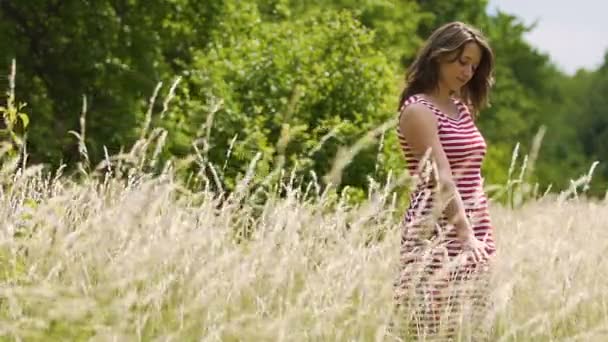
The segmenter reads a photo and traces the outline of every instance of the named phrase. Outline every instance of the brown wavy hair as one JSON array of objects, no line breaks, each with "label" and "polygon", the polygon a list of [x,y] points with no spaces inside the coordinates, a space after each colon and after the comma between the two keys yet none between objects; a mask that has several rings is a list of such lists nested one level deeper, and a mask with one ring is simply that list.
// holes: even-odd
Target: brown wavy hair
[{"label": "brown wavy hair", "polygon": [[435,90],[438,85],[439,75],[439,63],[445,57],[457,52],[456,57],[448,61],[452,62],[461,57],[465,44],[469,42],[476,42],[482,51],[481,60],[472,78],[462,89],[458,97],[469,106],[472,113],[476,116],[480,110],[489,106],[489,92],[494,83],[493,71],[494,67],[494,54],[486,39],[478,29],[461,22],[451,22],[440,27],[432,33],[418,53],[415,60],[408,69],[405,78],[406,85],[401,95],[398,110],[407,98],[415,94],[424,93]]}]

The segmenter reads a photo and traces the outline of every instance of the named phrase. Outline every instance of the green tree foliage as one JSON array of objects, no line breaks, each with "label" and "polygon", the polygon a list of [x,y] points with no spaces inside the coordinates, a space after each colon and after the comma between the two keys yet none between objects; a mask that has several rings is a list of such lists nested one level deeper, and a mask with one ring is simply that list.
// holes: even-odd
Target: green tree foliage
[{"label": "green tree foliage", "polygon": [[66,133],[70,130],[77,130],[83,94],[87,96],[90,110],[87,121],[92,152],[99,157],[102,144],[116,148],[130,141],[141,117],[139,110],[145,95],[149,94],[165,68],[160,51],[161,37],[153,32],[160,19],[159,15],[166,9],[158,2],[108,1],[83,2],[74,0],[64,1],[37,1],[0,1],[2,28],[0,32],[0,40],[6,48],[3,64],[7,66],[6,59],[16,58],[18,66],[18,91],[28,104],[35,124],[30,127],[29,146],[34,161],[56,163],[61,159],[69,160],[77,156],[75,140]]},{"label": "green tree foliage", "polygon": [[[233,28],[242,26],[242,30],[226,31],[211,44],[209,49],[196,52],[193,56],[193,68],[188,72],[187,85],[179,95],[179,105],[172,110],[167,123],[170,130],[180,132],[171,146],[173,155],[188,153],[192,141],[208,128],[210,135],[201,147],[209,160],[221,165],[228,164],[223,179],[232,180],[244,172],[253,155],[262,151],[258,172],[263,175],[275,168],[279,159],[284,167],[290,169],[297,165],[303,175],[313,170],[319,177],[327,173],[333,162],[338,146],[351,144],[366,132],[391,117],[392,113],[387,105],[393,92],[390,64],[382,53],[373,47],[373,34],[363,27],[347,12],[332,12],[289,21],[276,20],[263,22],[253,6],[245,11],[236,11],[223,21]],[[360,153],[343,180],[344,184],[364,187],[367,175],[374,167],[375,151],[370,149]],[[223,103],[217,111],[212,110],[219,98]],[[228,148],[234,138],[231,153],[227,161]]]},{"label": "green tree foliage", "polygon": [[[608,50],[605,54],[603,64],[596,72],[592,73],[581,71],[574,77],[571,86],[570,92],[564,92],[572,99],[570,103],[571,112],[566,114],[570,118],[569,122],[576,128],[576,137],[582,146],[582,154],[600,162],[595,172],[594,179],[590,192],[599,195],[605,195],[608,190],[608,146],[606,142],[608,138],[608,100],[606,96],[608,92]],[[569,132],[574,135],[571,128]]]},{"label": "green tree foliage", "polygon": [[[496,85],[491,97],[492,107],[483,111],[478,122],[490,146],[484,167],[487,183],[505,183],[513,149],[520,142],[522,153],[529,153],[534,136],[542,126],[547,128],[534,171],[527,180],[563,189],[593,162],[607,156],[601,142],[606,133],[604,117],[607,65],[596,71],[582,71],[572,77],[560,73],[547,57],[528,44],[523,36],[533,28],[507,13],[487,14],[487,0],[381,0],[377,1],[333,0],[206,0],[101,0],[96,2],[39,0],[33,1],[0,1],[0,44],[5,48],[1,63],[7,67],[14,57],[17,61],[17,98],[29,105],[28,150],[31,162],[48,162],[57,167],[59,162],[79,159],[78,141],[67,132],[79,130],[83,95],[87,101],[86,141],[92,163],[103,159],[103,145],[112,153],[132,144],[143,133],[150,98],[161,81],[158,98],[150,108],[153,126],[166,128],[169,140],[162,155],[167,159],[197,151],[203,159],[216,167],[225,189],[232,189],[258,151],[261,155],[256,170],[262,177],[281,167],[296,168],[301,177],[321,177],[330,171],[338,154],[350,156],[341,146],[349,146],[388,120],[393,119],[405,69],[424,40],[434,28],[448,21],[459,20],[481,27],[496,52]],[[364,190],[370,176],[382,180],[390,171],[403,173],[403,161],[393,130],[376,132],[368,145],[352,153],[341,177],[332,180]],[[606,188],[607,170],[601,163],[597,171],[597,186]],[[167,109],[166,96],[174,90],[176,97]],[[177,76],[180,81],[175,89],[170,89]]]}]

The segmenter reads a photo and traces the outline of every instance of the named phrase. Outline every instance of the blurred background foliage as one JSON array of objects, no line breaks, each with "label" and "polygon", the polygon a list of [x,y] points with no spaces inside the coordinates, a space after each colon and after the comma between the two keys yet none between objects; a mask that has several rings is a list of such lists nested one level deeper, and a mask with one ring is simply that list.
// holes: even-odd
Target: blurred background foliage
[{"label": "blurred background foliage", "polygon": [[[255,171],[262,178],[279,168],[293,170],[303,181],[328,174],[341,147],[349,146],[394,117],[405,69],[426,37],[439,25],[459,19],[479,27],[488,37],[496,54],[496,84],[491,98],[492,106],[481,113],[478,123],[490,148],[483,168],[486,184],[506,184],[514,148],[519,143],[520,156],[529,153],[535,136],[542,127],[546,128],[534,168],[526,177],[542,191],[551,186],[554,192],[569,187],[570,180],[586,173],[594,160],[600,160],[589,190],[592,195],[603,196],[608,188],[608,169],[604,160],[608,155],[608,96],[608,56],[599,70],[581,70],[572,76],[563,73],[543,54],[525,41],[523,35],[531,29],[510,13],[488,14],[485,0],[330,0],[96,0],[48,0],[0,1],[0,65],[9,71],[12,58],[17,61],[16,93],[31,121],[27,129],[27,146],[30,163],[45,163],[54,168],[80,159],[78,142],[68,131],[79,131],[83,96],[87,97],[86,143],[92,163],[104,159],[104,145],[112,155],[129,146],[145,132],[146,112],[151,108],[152,126],[166,128],[168,135],[161,156],[166,160],[197,153],[216,168],[223,190],[233,190],[257,152],[261,152]],[[338,188],[351,188],[355,197],[367,194],[370,178],[380,181],[406,171],[393,128],[374,132],[373,142],[364,146],[345,166]],[[164,102],[173,87],[175,95],[170,104]],[[1,77],[0,85],[8,89],[8,77]],[[149,104],[157,88],[157,100]]]}]

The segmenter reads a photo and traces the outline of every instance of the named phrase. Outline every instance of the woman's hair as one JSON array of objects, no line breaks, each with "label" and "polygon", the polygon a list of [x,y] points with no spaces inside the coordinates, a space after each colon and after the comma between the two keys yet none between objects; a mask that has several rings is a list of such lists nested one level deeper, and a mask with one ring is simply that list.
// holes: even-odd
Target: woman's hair
[{"label": "woman's hair", "polygon": [[488,105],[489,91],[493,84],[494,55],[486,39],[479,30],[460,22],[451,22],[440,27],[431,34],[407,71],[405,79],[406,85],[399,102],[399,110],[406,99],[412,95],[434,90],[438,86],[439,74],[439,63],[445,57],[457,52],[456,57],[450,60],[450,62],[460,58],[466,43],[475,42],[482,51],[481,60],[472,78],[462,89],[459,97],[463,102],[472,107],[471,112],[476,113]]}]

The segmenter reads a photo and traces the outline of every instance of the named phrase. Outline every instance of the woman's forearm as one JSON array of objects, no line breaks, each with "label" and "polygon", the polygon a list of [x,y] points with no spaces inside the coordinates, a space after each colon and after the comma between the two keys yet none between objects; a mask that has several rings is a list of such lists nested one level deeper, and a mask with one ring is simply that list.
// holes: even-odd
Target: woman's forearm
[{"label": "woman's forearm", "polygon": [[463,239],[470,237],[473,233],[472,228],[466,214],[464,203],[455,183],[451,178],[442,180],[440,191],[441,203],[444,207],[444,211],[449,223],[455,226],[458,236]]}]

